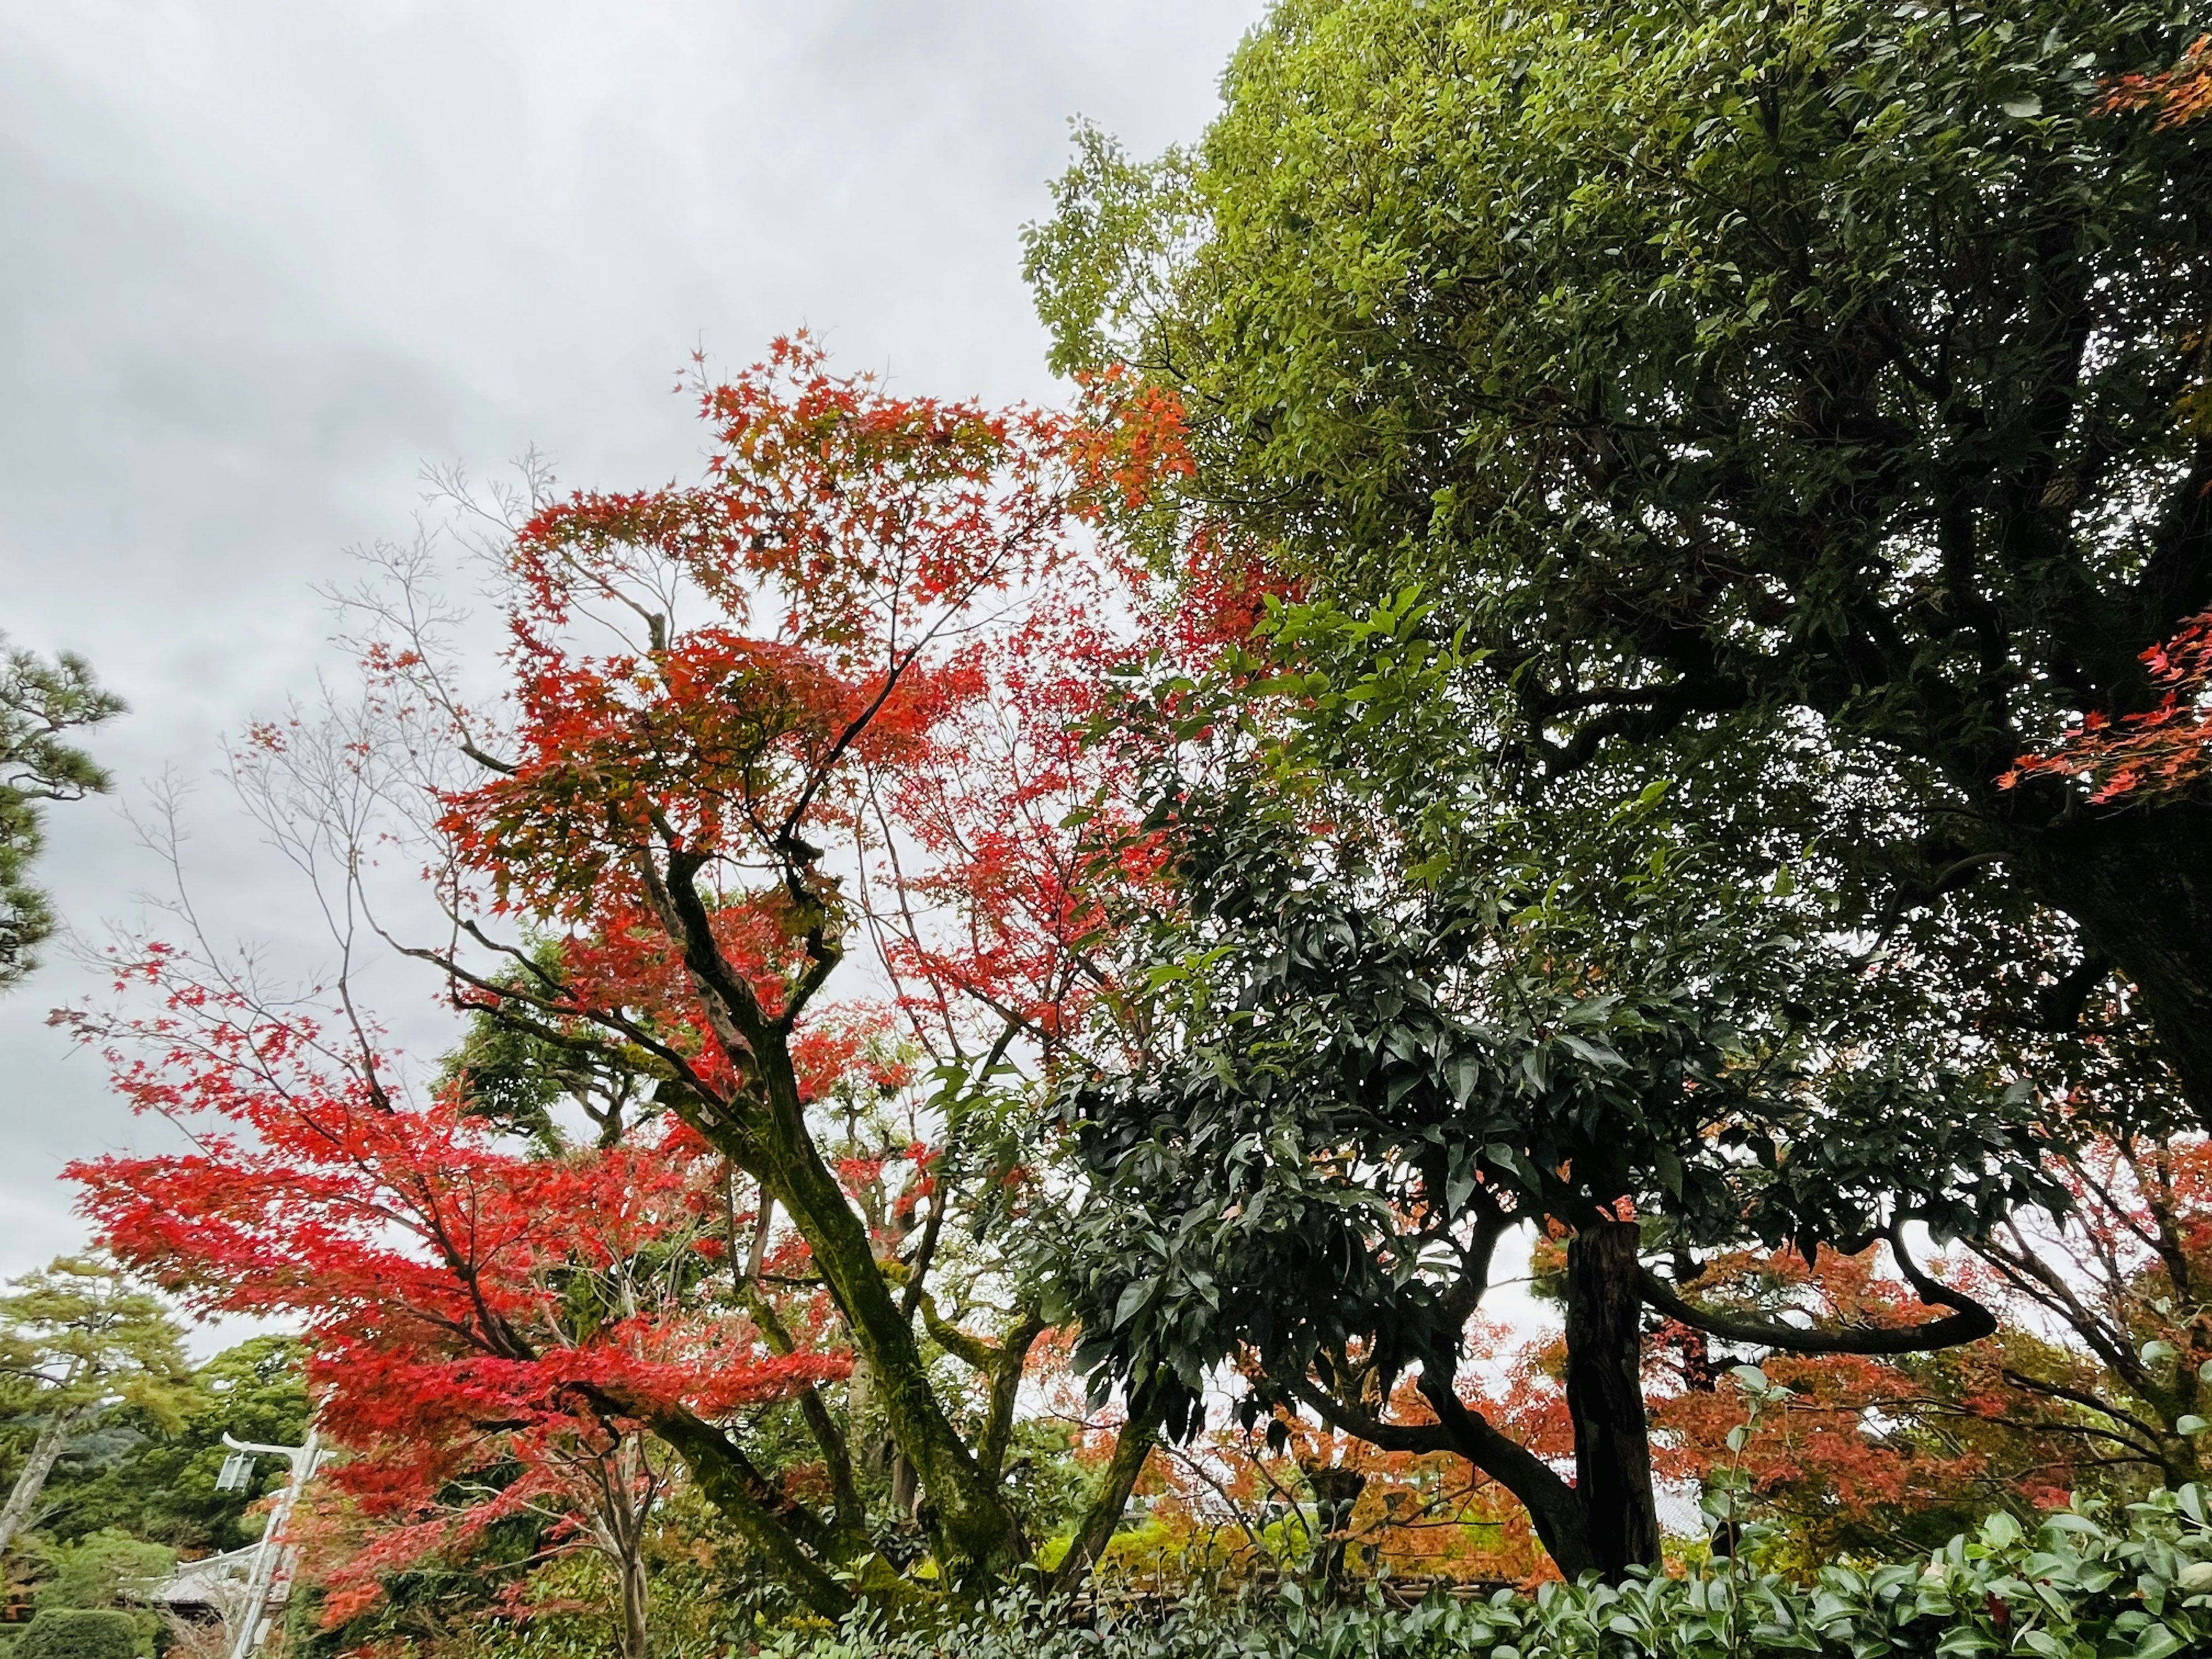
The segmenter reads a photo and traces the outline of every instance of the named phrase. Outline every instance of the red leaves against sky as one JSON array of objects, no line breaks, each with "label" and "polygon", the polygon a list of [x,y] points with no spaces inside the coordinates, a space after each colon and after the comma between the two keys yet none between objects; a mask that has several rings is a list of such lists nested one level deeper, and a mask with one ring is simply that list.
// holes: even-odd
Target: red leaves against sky
[{"label": "red leaves against sky", "polygon": [[1012,1020],[1048,1044],[1067,1030],[1105,981],[1097,950],[1107,925],[1107,894],[1122,872],[1107,866],[1128,829],[1111,805],[1117,763],[1085,729],[1104,693],[1107,674],[1128,648],[1083,606],[1064,595],[1032,607],[1018,628],[963,647],[941,684],[927,741],[903,764],[875,772],[869,799],[880,811],[869,902],[885,921],[884,952],[911,1016],[921,1027],[957,1028],[963,1000],[988,1019]]},{"label": "red leaves against sky", "polygon": [[[444,824],[465,863],[491,876],[502,904],[575,916],[587,911],[602,879],[641,838],[741,864],[808,862],[807,843],[851,827],[854,763],[892,765],[917,742],[935,694],[929,683],[952,640],[1067,562],[1088,509],[1064,416],[887,396],[866,378],[833,377],[805,337],[776,343],[767,362],[702,393],[702,410],[717,441],[704,483],[644,494],[580,494],[530,520],[510,550],[517,749],[512,773],[450,799]],[[593,653],[579,644],[592,623],[611,624],[624,648]]]},{"label": "red leaves against sky", "polygon": [[158,953],[133,971],[167,994],[160,1017],[104,1033],[119,1089],[137,1109],[166,1116],[192,1135],[193,1152],[148,1158],[110,1156],[69,1169],[106,1241],[205,1311],[278,1319],[305,1330],[323,1431],[356,1454],[330,1476],[370,1516],[403,1522],[399,1537],[451,1539],[452,1525],[430,1518],[445,1483],[476,1468],[520,1464],[526,1473],[470,1525],[558,1493],[575,1451],[609,1441],[608,1397],[676,1402],[709,1417],[781,1396],[848,1368],[842,1353],[769,1354],[748,1322],[693,1294],[697,1281],[728,1259],[720,1164],[672,1118],[619,1146],[534,1158],[506,1148],[449,1097],[416,1109],[390,1109],[357,1076],[331,1062],[312,1022],[271,1017],[194,975],[173,953]]},{"label": "red leaves against sky", "polygon": [[[465,1008],[520,1000],[538,1028],[639,1045],[706,1099],[747,1088],[750,1058],[715,1024],[669,920],[678,872],[707,910],[713,947],[768,1021],[788,1021],[787,1056],[802,1101],[908,1087],[914,1065],[892,1029],[953,1042],[1011,1024],[1047,1053],[1112,986],[1099,951],[1115,882],[1150,880],[1158,860],[1113,814],[1117,750],[1086,740],[1115,668],[1164,642],[1186,654],[1249,633],[1259,590],[1252,571],[1200,547],[1192,569],[1223,569],[1194,611],[1100,550],[1103,521],[1189,468],[1173,398],[1106,379],[1073,415],[890,396],[866,377],[836,377],[803,336],[699,399],[714,444],[702,482],[636,494],[578,494],[531,517],[506,552],[507,727],[459,732],[485,781],[436,796],[442,897],[465,933],[505,914],[524,943],[514,985],[449,962]],[[194,1135],[191,1154],[93,1160],[70,1170],[108,1242],[208,1310],[303,1323],[326,1431],[356,1455],[336,1478],[392,1531],[363,1560],[453,1532],[431,1500],[458,1472],[501,1461],[528,1471],[468,1522],[549,1500],[577,1457],[611,1455],[639,1405],[664,1401],[714,1419],[842,1371],[842,1354],[769,1355],[749,1323],[697,1287],[732,1263],[726,1167],[670,1115],[604,1149],[522,1152],[468,1114],[460,1097],[395,1102],[379,1061],[157,950],[125,975],[166,998],[156,1017],[82,1030],[110,1047],[123,1093]],[[794,1006],[866,924],[896,982],[893,1004]],[[452,708],[420,636],[370,641],[365,666],[390,707]],[[905,1206],[933,1180],[927,1148],[913,1146]],[[558,938],[554,957],[531,957],[532,933]]]},{"label": "red leaves against sky", "polygon": [[[310,1334],[327,1425],[348,1444],[408,1428],[427,1431],[489,1417],[562,1421],[576,1410],[575,1384],[613,1385],[712,1413],[787,1392],[794,1382],[839,1370],[834,1357],[786,1364],[754,1352],[750,1325],[640,1293],[640,1261],[723,1261],[726,1224],[717,1160],[672,1118],[622,1146],[543,1158],[512,1152],[450,1098],[410,1111],[379,1107],[359,1084],[319,1064],[312,1024],[256,1018],[231,999],[172,982],[166,1018],[128,1035],[168,1043],[148,1060],[113,1053],[118,1085],[135,1106],[187,1127],[198,1146],[190,1155],[95,1159],[70,1168],[112,1246],[162,1275],[200,1310],[300,1321]],[[586,1282],[609,1286],[605,1316],[578,1322],[574,1299]]]},{"label": "red leaves against sky", "polygon": [[1103,550],[1102,522],[1191,470],[1172,394],[1108,375],[1089,385],[1072,415],[890,397],[869,378],[834,376],[805,337],[777,343],[766,361],[700,395],[715,447],[702,483],[644,493],[575,495],[528,520],[511,547],[512,769],[445,798],[441,824],[460,869],[483,881],[487,903],[677,968],[650,890],[655,860],[696,860],[726,919],[749,918],[750,949],[732,954],[765,1012],[777,1016],[805,963],[808,931],[866,919],[914,1030],[933,1042],[1012,1023],[1049,1046],[1107,985],[1097,956],[1106,888],[1149,873],[1109,810],[1113,760],[1085,737],[1116,666],[1164,642],[1187,656],[1249,633],[1263,592],[1253,560],[1227,560],[1200,537],[1188,571],[1164,587]]},{"label": "red leaves against sky", "polygon": [[[969,999],[1040,1034],[1063,1028],[1081,981],[1071,950],[1097,922],[1079,888],[1084,850],[1064,821],[1100,788],[1076,731],[1095,709],[1112,663],[1137,653],[1138,597],[1094,552],[1101,514],[1185,469],[1178,407],[1158,392],[1100,382],[1077,416],[890,397],[868,379],[832,376],[805,337],[777,343],[767,361],[700,396],[716,445],[703,483],[637,495],[579,494],[531,519],[511,548],[512,769],[445,799],[441,825],[461,868],[485,880],[490,907],[556,921],[607,943],[658,932],[640,859],[675,854],[699,859],[730,913],[754,912],[793,948],[763,945],[746,964],[763,1006],[780,1007],[811,906],[858,902],[893,957],[911,1013],[941,1028]],[[866,869],[867,893],[848,896],[819,864],[841,845]]]}]

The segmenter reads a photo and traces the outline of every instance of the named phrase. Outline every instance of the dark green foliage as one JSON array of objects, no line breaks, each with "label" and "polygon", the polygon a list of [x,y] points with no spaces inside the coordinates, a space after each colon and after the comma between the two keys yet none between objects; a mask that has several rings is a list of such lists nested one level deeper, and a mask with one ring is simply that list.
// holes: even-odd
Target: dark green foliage
[{"label": "dark green foliage", "polygon": [[143,1586],[166,1578],[176,1565],[175,1550],[131,1536],[118,1529],[108,1528],[88,1534],[72,1544],[41,1539],[35,1547],[40,1575],[33,1592],[33,1605],[40,1609],[96,1609],[118,1607]]},{"label": "dark green foliage", "polygon": [[2028,1095],[1883,1000],[1889,990],[1835,940],[1829,899],[1781,883],[1747,884],[1733,851],[1668,814],[1663,784],[1614,801],[1590,793],[1526,809],[1498,794],[1478,744],[1482,705],[1460,696],[1469,665],[1423,634],[1420,610],[1407,604],[1358,621],[1327,606],[1288,608],[1269,624],[1284,671],[1175,684],[1120,716],[1182,738],[1178,765],[1150,781],[1152,823],[1177,836],[1183,909],[1164,917],[1147,949],[1159,1057],[1146,1069],[1079,1082],[1064,1103],[1095,1191],[1080,1216],[1066,1289],[1085,1331],[1076,1363],[1128,1378],[1164,1364],[1190,1389],[1247,1343],[1267,1375],[1288,1380],[1356,1347],[1385,1382],[1413,1366],[1453,1369],[1499,1237],[1532,1218],[1580,1229],[1630,1199],[1654,1251],[1684,1269],[1698,1251],[1746,1246],[1862,1249],[1908,1216],[1945,1237],[1980,1236],[2014,1204],[2054,1199]]},{"label": "dark green foliage", "polygon": [[[1764,848],[1669,810],[1669,784],[1601,764],[1532,795],[1494,763],[1498,700],[1475,654],[1438,639],[1410,597],[1358,618],[1325,603],[1275,607],[1252,648],[1203,678],[1170,678],[1113,713],[1154,762],[1139,789],[1147,825],[1178,851],[1173,897],[1139,934],[1127,981],[1146,988],[1146,1052],[1126,1073],[1073,1079],[1061,1102],[1086,1178],[1059,1284],[1084,1333],[1074,1363],[1100,1380],[1173,1379],[1170,1427],[1193,1428],[1200,1396],[1232,1361],[1243,1374],[1247,1422],[1272,1408],[1297,1408],[1386,1450],[1455,1452],[1527,1504],[1541,1541],[1566,1573],[1657,1559],[1638,1342],[1647,1306],[1738,1343],[1870,1352],[1871,1334],[1716,1327],[1666,1285],[1695,1283],[1710,1253],[1749,1247],[1860,1250],[1887,1237],[1909,1276],[1905,1227],[1922,1222],[1940,1238],[1984,1237],[2016,1205],[2059,1202],[2035,1092],[1929,1011],[1920,976],[1893,970],[1856,945],[1832,890],[1797,882]],[[1461,1399],[1457,1367],[1504,1238],[1534,1222],[1567,1234],[1566,1394],[1577,1435],[1573,1486]],[[1932,1348],[1988,1334],[1989,1314],[1917,1275],[1921,1295],[1949,1312],[1881,1340]],[[1434,1417],[1420,1423],[1383,1407],[1409,1373]]]},{"label": "dark green foliage", "polygon": [[[471,1016],[462,1045],[445,1058],[441,1083],[465,1097],[470,1113],[522,1137],[544,1155],[558,1153],[570,1140],[558,1115],[565,1108],[588,1120],[595,1143],[605,1148],[619,1144],[626,1132],[657,1109],[645,1073],[614,1063],[585,1041],[567,1044],[481,1010]],[[507,988],[549,982],[563,972],[560,945],[548,941],[535,947],[532,969],[519,969],[494,982]],[[546,1021],[542,1030],[570,1035],[568,1023]]]},{"label": "dark green foliage", "polygon": [[[1884,0],[1504,5],[1491,0],[1284,0],[1231,64],[1224,112],[1198,150],[1145,168],[1091,135],[1054,221],[1032,234],[1031,267],[1063,367],[1121,356],[1184,391],[1200,467],[1190,505],[1340,589],[1375,596],[1415,575],[1471,633],[1516,709],[1505,756],[1556,778],[1614,750],[1680,737],[1778,761],[1808,742],[1873,781],[1872,795],[1791,825],[1863,880],[1863,919],[2042,908],[2072,920],[1980,966],[2005,1018],[2069,1028],[2103,1024],[2106,976],[2131,979],[2201,1121],[2212,1110],[2212,805],[2102,811],[2055,784],[2007,792],[1999,775],[2081,712],[2140,709],[2153,695],[2139,656],[2212,598],[2212,426],[2203,418],[2212,318],[2212,123],[2174,129],[2095,110],[2110,76],[2167,66],[2201,26],[2185,8],[2142,0],[2033,0],[1979,9]],[[1741,799],[1755,817],[1774,807],[1767,771],[1753,765]]]},{"label": "dark green foliage", "polygon": [[290,1337],[266,1336],[249,1340],[216,1356],[193,1376],[207,1402],[168,1433],[147,1413],[125,1407],[111,1410],[73,1443],[48,1483],[43,1531],[66,1542],[106,1528],[118,1528],[192,1552],[240,1548],[258,1536],[258,1524],[246,1513],[251,1505],[282,1486],[288,1474],[280,1460],[261,1459],[247,1491],[217,1492],[214,1481],[227,1454],[221,1436],[270,1444],[299,1444],[310,1417],[297,1341]]},{"label": "dark green foliage", "polygon": [[28,868],[42,847],[41,803],[75,800],[111,787],[107,774],[63,738],[69,732],[96,726],[125,710],[120,699],[99,689],[85,660],[65,652],[50,664],[28,651],[0,651],[0,990],[17,981],[35,965],[34,949],[51,933],[54,921],[45,895],[28,880]]},{"label": "dark green foliage", "polygon": [[114,1610],[78,1609],[47,1609],[38,1612],[15,1644],[12,1659],[139,1659],[140,1640],[137,1626],[130,1613]]},{"label": "dark green foliage", "polygon": [[920,1659],[951,1652],[983,1659],[1744,1659],[1788,1654],[1818,1659],[1929,1659],[1961,1654],[2173,1659],[2212,1649],[2212,1540],[2201,1491],[2158,1494],[2121,1516],[2059,1512],[2033,1531],[2002,1516],[1915,1560],[1876,1567],[1828,1565],[1807,1584],[1723,1560],[1680,1577],[1633,1578],[1620,1586],[1545,1584],[1533,1598],[1505,1590],[1472,1604],[1437,1598],[1405,1609],[1382,1603],[1316,1604],[1297,1583],[1238,1598],[1193,1595],[1085,1627],[1068,1619],[1066,1608],[1010,1599],[955,1632],[890,1632],[861,1618],[834,1635],[795,1632],[762,1650],[775,1659]]}]

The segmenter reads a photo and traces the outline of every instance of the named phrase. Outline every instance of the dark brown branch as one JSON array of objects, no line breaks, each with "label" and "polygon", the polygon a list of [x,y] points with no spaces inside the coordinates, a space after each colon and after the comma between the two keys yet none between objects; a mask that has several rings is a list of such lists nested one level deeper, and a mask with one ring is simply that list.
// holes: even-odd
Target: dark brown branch
[{"label": "dark brown branch", "polygon": [[827,1553],[831,1541],[817,1518],[785,1498],[726,1433],[680,1406],[632,1400],[617,1391],[591,1389],[614,1410],[642,1421],[680,1456],[709,1501],[734,1523],[746,1540],[775,1562],[779,1571],[814,1611],[832,1620],[842,1619],[855,1607],[854,1595],[816,1558]]},{"label": "dark brown branch", "polygon": [[[2008,1384],[2027,1392],[2036,1393],[2077,1405],[2140,1431],[2154,1449],[2158,1441],[2167,1437],[2168,1431],[2118,1408],[2096,1396],[2060,1383],[2036,1378],[2007,1367],[2001,1371],[2002,1378]],[[2118,1443],[2142,1448],[2145,1443],[2112,1435]]]},{"label": "dark brown branch", "polygon": [[1954,1310],[1942,1318],[1905,1328],[1865,1328],[1826,1331],[1711,1312],[1691,1304],[1647,1267],[1641,1272],[1639,1284],[1644,1300],[1661,1312],[1686,1326],[1725,1340],[1803,1354],[1892,1355],[1926,1352],[1978,1340],[1993,1334],[1998,1327],[1994,1315],[1983,1305],[1928,1277],[1913,1264],[1893,1235],[1892,1244],[1900,1267],[1924,1304]]}]

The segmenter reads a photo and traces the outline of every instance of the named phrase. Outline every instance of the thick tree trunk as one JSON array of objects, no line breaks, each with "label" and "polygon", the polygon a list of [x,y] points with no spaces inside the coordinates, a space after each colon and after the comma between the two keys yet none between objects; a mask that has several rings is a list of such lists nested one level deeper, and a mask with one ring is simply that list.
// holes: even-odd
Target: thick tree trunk
[{"label": "thick tree trunk", "polygon": [[2122,975],[2132,981],[2198,1125],[2212,1133],[2212,804],[2188,801],[2148,808],[2093,809],[2048,829],[2019,835],[2008,850],[2024,883],[2039,899],[2077,921],[2088,944],[2112,960]]},{"label": "thick tree trunk", "polygon": [[0,1514],[0,1552],[3,1552],[30,1517],[53,1467],[83,1414],[77,1410],[56,1410],[40,1433]]},{"label": "thick tree trunk", "polygon": [[997,1483],[984,1474],[938,1399],[908,1315],[878,1261],[863,1223],[808,1133],[787,1051],[763,1057],[767,1109],[743,1128],[747,1145],[721,1148],[750,1170],[778,1199],[806,1242],[869,1370],[874,1398],[900,1449],[911,1462],[929,1501],[941,1563],[954,1583],[994,1578],[1018,1565],[1024,1546],[1015,1517]]},{"label": "thick tree trunk", "polygon": [[703,1495],[769,1563],[784,1581],[814,1611],[833,1622],[845,1617],[856,1605],[853,1590],[824,1565],[835,1540],[803,1510],[793,1506],[722,1431],[679,1407],[655,1408],[640,1402],[611,1395],[613,1404],[648,1421],[654,1433],[681,1456]]},{"label": "thick tree trunk", "polygon": [[1596,1566],[1608,1580],[1618,1581],[1630,1565],[1658,1564],[1661,1553],[1641,1373],[1641,1271],[1638,1229],[1634,1222],[1601,1222],[1584,1226],[1570,1242],[1567,1253],[1566,1396],[1576,1431],[1577,1495],[1586,1519],[1588,1545]]},{"label": "thick tree trunk", "polygon": [[[875,1395],[893,1437],[913,1465],[927,1499],[939,1564],[948,1583],[963,1589],[988,1583],[1019,1565],[1024,1549],[1017,1517],[999,1482],[984,1473],[939,1400],[913,1329],[913,1314],[889,1282],[860,1217],[812,1139],[789,1049],[788,1019],[811,992],[794,985],[787,1013],[772,1020],[723,952],[696,881],[706,855],[670,848],[665,878],[641,853],[639,875],[671,933],[684,942],[685,959],[720,1046],[748,1085],[742,1093],[696,1115],[695,1124],[733,1164],[750,1172],[782,1207],[809,1246],[823,1280],[872,1376]],[[838,959],[838,947],[819,929],[807,936],[814,960],[806,972],[816,987]]]}]

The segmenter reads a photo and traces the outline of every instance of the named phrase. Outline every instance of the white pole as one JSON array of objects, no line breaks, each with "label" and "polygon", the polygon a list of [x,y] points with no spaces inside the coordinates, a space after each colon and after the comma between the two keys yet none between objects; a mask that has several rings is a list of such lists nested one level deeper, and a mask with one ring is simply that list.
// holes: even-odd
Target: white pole
[{"label": "white pole", "polygon": [[292,1466],[287,1486],[270,1511],[249,1572],[246,1597],[228,1659],[249,1659],[260,1637],[268,1601],[286,1549],[282,1535],[290,1514],[317,1462],[319,1432],[311,1426],[304,1444],[297,1448],[239,1442],[225,1431],[222,1443],[234,1451],[285,1457]]}]

